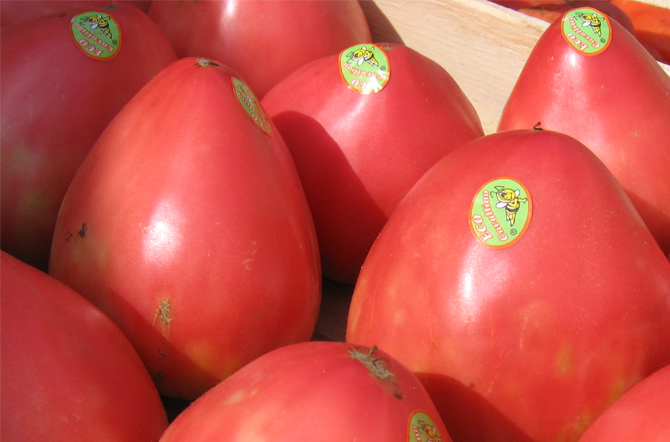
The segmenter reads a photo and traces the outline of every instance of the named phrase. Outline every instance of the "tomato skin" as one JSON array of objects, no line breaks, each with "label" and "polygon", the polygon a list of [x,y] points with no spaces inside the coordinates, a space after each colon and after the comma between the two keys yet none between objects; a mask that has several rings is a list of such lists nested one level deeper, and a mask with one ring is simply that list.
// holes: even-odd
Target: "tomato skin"
[{"label": "tomato skin", "polygon": [[620,398],[593,423],[582,437],[579,442],[622,442],[634,440],[642,440],[650,442],[662,442],[670,440],[670,364],[647,377],[632,388]]},{"label": "tomato skin", "polygon": [[161,27],[172,43],[179,57],[200,56],[218,60],[238,72],[259,98],[263,97],[274,85],[293,71],[306,63],[338,52],[357,43],[371,41],[370,30],[360,5],[356,0],[326,1],[297,1],[289,0],[255,1],[238,0],[196,1],[191,0],[179,2],[165,1],[152,2],[148,14]]},{"label": "tomato skin", "polygon": [[[407,366],[424,382],[454,441],[492,440],[575,441],[588,425],[628,388],[670,360],[670,265],[616,180],[601,162],[584,146],[568,136],[553,131],[518,131],[492,134],[469,143],[449,154],[424,175],[398,206],[369,253],[354,291],[347,326],[347,342],[363,345],[377,344]],[[528,188],[534,206],[531,221],[523,237],[507,248],[493,249],[480,244],[467,222],[473,197],[485,182],[501,176],[516,178]]]},{"label": "tomato skin", "polygon": [[625,190],[664,252],[670,251],[670,126],[670,78],[638,41],[615,21],[611,19],[612,39],[607,49],[597,55],[581,56],[565,40],[560,29],[558,20],[550,25],[538,41],[527,61],[503,109],[498,130],[527,129],[540,122],[544,128],[565,133],[577,139],[591,149],[612,172]]},{"label": "tomato skin", "polygon": [[317,243],[307,203],[290,155],[276,127],[270,137],[258,127],[236,99],[231,78],[237,74],[224,66],[185,57],[169,66],[147,84],[111,122],[80,168],[64,198],[55,231],[49,272],[100,306],[127,333],[152,374],[162,395],[192,400],[254,358],[278,346],[311,338],[320,304],[321,277]]},{"label": "tomato skin", "polygon": [[61,201],[79,165],[104,128],[125,103],[151,78],[176,58],[174,51],[158,27],[141,11],[133,6],[119,5],[111,11],[99,9],[102,13],[109,14],[118,22],[123,36],[119,53],[110,61],[97,61],[83,54],[70,34],[70,20],[77,14],[87,12],[88,8],[69,9],[65,14],[53,15],[28,23],[2,28],[1,141],[2,158],[1,173],[2,250],[46,272],[51,239]]},{"label": "tomato skin", "polygon": [[0,15],[1,27],[8,26],[35,20],[50,14],[57,13],[82,6],[95,9],[108,7],[111,3],[119,4],[128,3],[140,9],[146,13],[152,0],[123,0],[115,2],[111,2],[107,0],[59,0],[55,1],[51,0],[2,0],[0,7],[1,13]]},{"label": "tomato skin", "polygon": [[[340,342],[321,342],[313,341],[283,347],[260,357],[212,389],[182,412],[163,435],[160,442],[199,441],[299,440],[340,441],[407,441],[410,435],[408,422],[412,413],[419,410],[427,414],[434,422],[443,442],[451,441],[427,393],[415,376],[384,351],[358,347]],[[386,381],[373,376],[365,365],[350,355],[353,350],[365,355],[370,354],[377,360],[377,364],[393,374]]]},{"label": "tomato skin", "polygon": [[398,44],[379,44],[388,56],[390,71],[389,83],[379,93],[363,95],[348,88],[341,77],[338,54],[323,58],[301,68],[274,87],[262,100],[263,105],[283,135],[297,165],[315,221],[325,277],[339,282],[354,283],[370,246],[399,201],[428,168],[455,147],[484,134],[476,111],[453,78],[435,62],[408,47]]},{"label": "tomato skin", "polygon": [[139,356],[121,330],[96,307],[65,285],[4,252],[0,252],[2,271],[2,382],[1,419],[3,441],[51,440],[56,441],[94,440],[98,441],[117,440],[145,442],[158,440],[168,425],[165,411],[155,387]]}]

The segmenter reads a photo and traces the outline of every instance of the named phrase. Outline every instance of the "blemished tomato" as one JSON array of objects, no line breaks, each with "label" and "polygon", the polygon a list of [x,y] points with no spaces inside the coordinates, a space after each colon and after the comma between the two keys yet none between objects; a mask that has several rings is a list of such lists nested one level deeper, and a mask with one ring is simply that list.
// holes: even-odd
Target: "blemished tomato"
[{"label": "blemished tomato", "polygon": [[425,383],[454,441],[576,441],[597,416],[635,383],[670,362],[670,265],[616,179],[587,147],[565,134],[549,131],[519,130],[491,134],[455,149],[426,173],[398,206],[369,253],[353,293],[347,327],[346,342],[363,345],[379,345],[414,372]]},{"label": "blemished tomato", "polygon": [[[566,13],[563,19],[553,22],[540,37],[527,60],[502,112],[498,130],[527,129],[540,122],[544,128],[565,133],[580,141],[593,151],[612,172],[625,190],[664,252],[670,251],[670,137],[670,77],[636,39],[614,20],[609,20],[596,10],[584,8]],[[598,27],[592,28],[587,17],[599,17]]]},{"label": "blemished tomato", "polygon": [[137,353],[121,330],[100,310],[73,290],[46,274],[20,261],[4,252],[0,252],[1,268],[2,393],[0,411],[1,437],[4,442],[45,440],[54,441],[114,441],[143,442],[158,441],[168,424],[166,414],[155,386]]},{"label": "blemished tomato", "polygon": [[638,440],[648,442],[666,442],[670,440],[670,364],[649,376],[637,384],[620,398],[593,423],[580,440],[580,442],[628,442]]},{"label": "blemished tomato", "polygon": [[50,14],[63,12],[76,7],[99,8],[103,8],[108,7],[111,3],[120,4],[126,3],[134,5],[146,13],[152,0],[123,0],[111,2],[107,0],[3,0],[0,3],[0,18],[1,26],[7,26],[30,21],[35,20]]},{"label": "blemished tomato", "polygon": [[388,354],[378,349],[350,345],[342,342],[319,342],[313,341],[285,346],[260,357],[212,389],[192,404],[173,421],[163,436],[160,442],[199,441],[204,442],[225,440],[231,442],[266,441],[374,442],[379,441],[452,442],[426,390],[411,372]]},{"label": "blemished tomato", "polygon": [[240,0],[188,0],[184,1],[153,1],[147,13],[163,30],[172,43],[179,57],[194,56],[211,58],[221,62],[238,72],[258,97],[262,98],[271,87],[303,64],[336,53],[353,44],[371,41],[370,30],[365,16],[358,1],[354,0],[325,1],[315,0],[294,1],[290,0],[256,1]]},{"label": "blemished tomato", "polygon": [[[0,119],[1,127],[1,241],[3,250],[46,272],[53,232],[59,207],[72,178],[89,150],[105,127],[122,107],[145,83],[177,57],[161,30],[140,9],[120,3],[109,9],[76,8],[30,22],[2,28]],[[107,46],[95,44],[96,38]]]},{"label": "blemished tomato", "polygon": [[[407,46],[396,44],[371,45],[362,43],[304,66],[276,85],[262,100],[262,104],[281,132],[294,158],[312,210],[319,240],[324,276],[337,282],[354,283],[370,246],[399,201],[428,168],[454,148],[483,135],[481,123],[474,108],[459,86],[446,70],[432,60]],[[374,85],[379,90],[370,92],[365,85]],[[344,77],[355,72],[365,72],[360,76]]]},{"label": "blemished tomato", "polygon": [[290,154],[280,135],[249,90],[230,69],[211,60],[184,58],[168,66],[142,89],[110,123],[78,171],[64,199],[55,231],[49,272],[94,302],[122,327],[140,353],[162,395],[192,400],[261,354],[280,346],[310,339],[316,323],[321,293],[321,276],[317,242],[309,208]]}]

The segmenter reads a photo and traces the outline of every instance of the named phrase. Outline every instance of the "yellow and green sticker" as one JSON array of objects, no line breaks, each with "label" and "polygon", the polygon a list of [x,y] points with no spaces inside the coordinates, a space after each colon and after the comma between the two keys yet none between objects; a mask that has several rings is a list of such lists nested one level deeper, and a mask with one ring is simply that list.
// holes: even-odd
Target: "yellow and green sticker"
[{"label": "yellow and green sticker", "polygon": [[532,200],[527,189],[520,181],[506,177],[501,177],[490,181],[480,188],[473,199],[470,210],[470,224],[472,233],[482,244],[492,248],[505,248],[513,244],[523,236],[530,222],[532,213]]},{"label": "yellow and green sticker", "polygon": [[74,16],[71,21],[71,35],[77,47],[87,56],[100,61],[108,61],[115,57],[118,53],[121,47],[122,39],[122,35],[120,27],[116,20],[110,15],[103,12],[92,11],[80,14]]},{"label": "yellow and green sticker", "polygon": [[389,58],[385,51],[378,46],[366,43],[350,47],[341,52],[339,58],[340,71],[342,79],[349,88],[361,94],[372,94],[380,92],[388,83],[390,76],[390,71]]},{"label": "yellow and green sticker", "polygon": [[442,436],[434,422],[427,414],[421,411],[416,411],[410,416],[408,426],[409,426],[408,437],[408,442],[443,442]]},{"label": "yellow and green sticker", "polygon": [[568,10],[564,15],[561,22],[563,38],[579,53],[590,56],[598,54],[602,52],[609,46],[612,36],[612,29],[608,17],[596,9],[585,7]]},{"label": "yellow and green sticker", "polygon": [[251,119],[263,132],[270,136],[272,135],[272,128],[270,119],[262,108],[258,100],[250,88],[242,81],[234,77],[233,76],[232,81],[233,90],[240,104]]}]

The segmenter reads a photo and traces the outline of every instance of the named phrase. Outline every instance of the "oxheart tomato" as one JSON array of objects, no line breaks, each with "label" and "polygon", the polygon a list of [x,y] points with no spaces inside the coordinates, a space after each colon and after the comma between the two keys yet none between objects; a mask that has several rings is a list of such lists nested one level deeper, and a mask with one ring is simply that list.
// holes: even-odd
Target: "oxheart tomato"
[{"label": "oxheart tomato", "polygon": [[339,282],[354,284],[369,248],[398,202],[427,169],[454,148],[483,135],[480,120],[469,100],[448,72],[432,60],[407,46],[396,44],[371,45],[362,43],[304,66],[275,86],[262,100],[262,104],[281,132],[293,156],[306,192],[315,221],[325,276]]},{"label": "oxheart tomato", "polygon": [[139,8],[146,13],[152,0],[123,0],[112,2],[108,0],[59,0],[55,1],[51,0],[3,0],[0,3],[0,18],[1,26],[8,26],[30,21],[55,13],[60,13],[69,9],[83,6],[89,8],[103,8],[108,7],[112,3],[116,4],[129,3]]},{"label": "oxheart tomato", "polygon": [[142,11],[133,6],[122,4],[104,8],[76,8],[28,22],[2,28],[0,122],[1,126],[1,241],[3,250],[46,272],[51,240],[59,207],[72,178],[89,150],[106,126],[127,101],[148,81],[163,68],[177,59],[175,53],[163,33]]},{"label": "oxheart tomato", "polygon": [[147,13],[163,30],[173,45],[179,57],[194,56],[216,59],[237,71],[261,99],[276,83],[302,65],[327,55],[335,54],[347,47],[357,43],[371,41],[370,30],[365,16],[358,1],[354,0],[326,1],[302,1],[284,0],[262,1],[232,0],[188,0],[184,1],[153,1]]},{"label": "oxheart tomato", "polygon": [[408,367],[425,383],[454,441],[576,441],[597,416],[638,381],[670,362],[670,265],[618,182],[590,150],[570,136],[552,131],[517,130],[491,134],[459,147],[430,169],[400,203],[372,247],[353,292],[347,327],[346,341],[362,345],[377,344]]},{"label": "oxheart tomato", "polygon": [[3,441],[133,441],[142,442],[157,441],[168,425],[166,414],[155,386],[137,353],[121,330],[95,306],[68,287],[42,272],[20,261],[4,252],[0,252],[1,272],[2,392],[0,414]]},{"label": "oxheart tomato", "polygon": [[638,440],[649,442],[667,442],[670,438],[670,364],[649,376],[637,384],[622,396],[593,423],[580,440],[580,442],[624,442]]},{"label": "oxheart tomato", "polygon": [[378,349],[351,345],[340,342],[321,342],[313,341],[286,346],[261,356],[215,387],[193,403],[172,422],[160,442],[196,441],[215,441],[246,442],[251,440],[340,442],[345,441],[451,442],[450,438],[429,396],[419,381],[409,370],[388,354]]},{"label": "oxheart tomato", "polygon": [[565,133],[579,140],[593,151],[617,178],[663,250],[670,251],[670,126],[670,77],[636,39],[614,20],[610,20],[593,8],[579,8],[568,12],[549,26],[535,45],[504,107],[499,124],[499,130],[528,129],[540,121],[544,128]]},{"label": "oxheart tomato", "polygon": [[288,149],[248,87],[230,69],[211,60],[184,58],[168,66],[142,89],[110,123],[80,167],[64,199],[56,224],[49,272],[98,305],[126,332],[153,376],[162,395],[192,400],[256,357],[279,346],[310,339],[316,323],[321,295],[321,275],[316,235],[306,199]]}]

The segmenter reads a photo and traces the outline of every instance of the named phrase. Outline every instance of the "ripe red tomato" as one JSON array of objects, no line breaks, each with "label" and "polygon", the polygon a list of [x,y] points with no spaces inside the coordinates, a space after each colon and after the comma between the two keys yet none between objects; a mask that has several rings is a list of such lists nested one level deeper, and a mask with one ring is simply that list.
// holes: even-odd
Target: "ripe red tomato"
[{"label": "ripe red tomato", "polygon": [[160,442],[197,441],[205,442],[212,441],[246,442],[251,440],[340,442],[344,441],[451,442],[450,438],[429,396],[419,381],[409,370],[383,351],[337,342],[317,342],[313,341],[283,347],[260,357],[209,391],[180,414],[163,435]]},{"label": "ripe red tomato", "polygon": [[[354,283],[369,248],[398,202],[427,169],[454,148],[483,135],[480,121],[473,106],[449,73],[431,59],[404,45],[394,44],[371,45],[361,44],[304,66],[275,86],[262,100],[262,104],[281,132],[294,158],[309,201],[316,225],[325,276],[339,282]],[[376,85],[378,90],[371,94],[363,85]],[[353,75],[346,80],[345,74],[363,72],[360,77]]]},{"label": "ripe red tomato", "polygon": [[364,14],[357,0],[324,1],[314,0],[300,1],[288,0],[256,1],[238,0],[162,1],[152,2],[148,14],[163,30],[173,45],[179,57],[194,56],[211,58],[219,61],[236,70],[260,99],[280,80],[307,62],[336,53],[351,45],[371,41],[370,31]]},{"label": "ripe red tomato", "polygon": [[454,441],[575,441],[610,404],[642,378],[670,362],[670,265],[618,182],[590,150],[572,138],[559,132],[518,130],[487,135],[454,150],[425,174],[397,207],[372,248],[364,264],[351,301],[346,341],[363,345],[378,344],[413,371],[426,385]]},{"label": "ripe red tomato", "polygon": [[[174,51],[158,27],[138,7],[116,4],[112,9],[76,8],[32,22],[2,28],[2,44],[1,61],[2,70],[0,123],[1,127],[1,195],[2,249],[24,261],[46,271],[52,235],[61,201],[79,165],[104,128],[125,103],[151,78],[176,58]],[[82,27],[89,37],[79,34],[78,25]],[[102,41],[106,46],[94,44],[96,39]],[[100,53],[101,57],[86,56]],[[101,58],[108,54],[113,57]]]},{"label": "ripe red tomato", "polygon": [[261,354],[280,346],[310,339],[316,323],[321,291],[321,274],[314,227],[297,172],[283,140],[250,91],[231,70],[208,59],[184,58],[165,68],[130,101],[105,130],[78,171],[64,199],[55,231],[49,272],[94,302],[122,327],[140,353],[163,395],[192,400]]},{"label": "ripe red tomato", "polygon": [[157,441],[168,425],[166,414],[157,391],[139,356],[121,330],[95,306],[65,285],[5,253],[0,251],[1,268],[2,396],[0,414],[3,441],[100,441],[117,440],[142,442]]},{"label": "ripe red tomato", "polygon": [[[0,3],[0,21],[2,27],[13,25],[24,22],[35,20],[50,14],[63,12],[69,9],[80,7],[95,8],[104,8],[108,6],[112,3],[108,0],[3,0]],[[134,5],[146,13],[152,0],[120,0],[112,2],[117,4],[121,4],[125,3]]]},{"label": "ripe red tomato", "polygon": [[[529,129],[539,121],[544,128],[565,133],[577,139],[591,149],[610,170],[621,184],[663,250],[670,251],[670,137],[670,77],[636,39],[615,20],[610,20],[594,9],[581,8],[567,13],[562,20],[555,21],[544,32],[530,54],[501,114],[498,130]],[[597,17],[598,26],[591,26],[590,17]]]},{"label": "ripe red tomato", "polygon": [[592,424],[580,440],[580,442],[627,442],[637,440],[648,442],[666,442],[670,440],[670,364],[649,376],[636,385],[619,399]]}]

